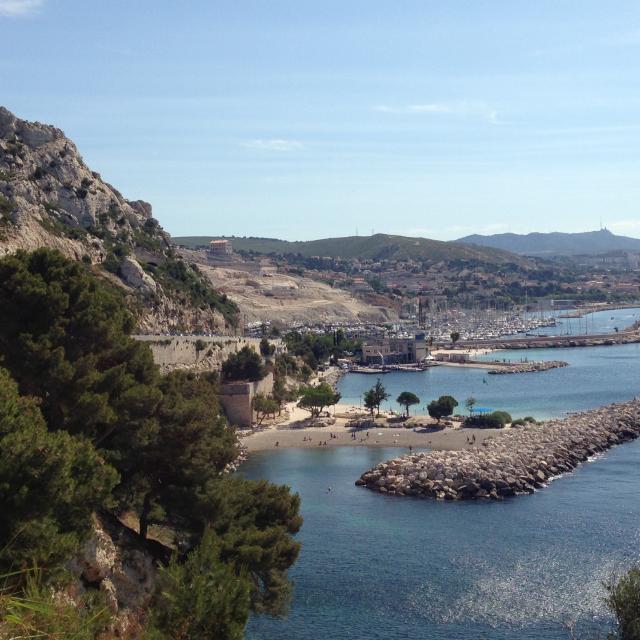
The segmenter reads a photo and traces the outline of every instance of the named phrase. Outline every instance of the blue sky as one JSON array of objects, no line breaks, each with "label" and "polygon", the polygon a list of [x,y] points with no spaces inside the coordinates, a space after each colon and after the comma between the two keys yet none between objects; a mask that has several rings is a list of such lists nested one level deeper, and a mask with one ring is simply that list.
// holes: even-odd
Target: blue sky
[{"label": "blue sky", "polygon": [[189,0],[0,0],[0,103],[22,117],[58,125],[75,141],[88,164],[129,198],[151,201],[155,215],[172,235],[231,234],[304,239],[381,232],[451,239],[471,233],[592,230],[602,223],[615,232],[640,237],[640,5],[637,1],[547,0],[321,0]]}]

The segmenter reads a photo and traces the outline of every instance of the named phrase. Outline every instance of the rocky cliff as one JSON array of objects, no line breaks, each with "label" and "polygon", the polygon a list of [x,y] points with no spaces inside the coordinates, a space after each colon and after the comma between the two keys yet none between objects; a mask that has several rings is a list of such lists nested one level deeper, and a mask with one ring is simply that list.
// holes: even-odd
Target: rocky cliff
[{"label": "rocky cliff", "polygon": [[144,332],[156,333],[172,330],[231,331],[237,320],[237,307],[215,291],[194,265],[189,264],[172,250],[169,236],[153,217],[151,205],[140,200],[130,201],[86,166],[72,141],[55,127],[21,120],[0,106],[0,256],[20,249],[31,250],[44,246],[56,248],[68,256],[82,261],[125,291],[133,308],[138,312],[139,329]]}]

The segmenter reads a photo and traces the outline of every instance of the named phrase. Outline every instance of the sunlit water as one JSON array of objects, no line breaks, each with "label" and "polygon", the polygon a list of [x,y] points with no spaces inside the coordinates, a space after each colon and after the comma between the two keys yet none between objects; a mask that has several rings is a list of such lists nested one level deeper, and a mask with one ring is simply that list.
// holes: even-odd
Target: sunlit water
[{"label": "sunlit water", "polygon": [[304,524],[299,537],[303,550],[291,574],[295,584],[293,605],[286,620],[252,619],[247,637],[252,640],[385,639],[564,639],[569,638],[563,624],[577,620],[585,638],[610,624],[603,603],[602,582],[640,559],[640,441],[617,447],[536,493],[496,503],[438,503],[433,501],[386,497],[353,485],[355,479],[373,464],[398,454],[398,449],[330,448],[322,450],[286,450],[253,454],[242,470],[250,477],[288,484],[301,495]]},{"label": "sunlit water", "polygon": [[[287,450],[252,454],[241,470],[248,476],[288,484],[301,495],[305,523],[298,537],[303,550],[291,574],[295,582],[293,603],[287,619],[254,618],[250,623],[247,637],[251,640],[395,639],[524,640],[564,640],[570,636],[563,625],[577,621],[581,638],[603,638],[610,621],[603,604],[603,582],[640,559],[640,440],[613,449],[533,495],[514,498],[500,503],[447,503],[381,496],[352,484],[365,469],[404,450],[342,447],[313,450]],[[568,360],[571,367],[541,373],[490,377],[483,371],[440,367],[423,373],[391,373],[382,378],[394,398],[402,390],[414,390],[425,402],[446,392],[463,399],[472,392],[483,405],[541,417],[585,409],[640,395],[640,346],[639,345],[501,353],[501,357]],[[375,382],[374,376],[349,375],[339,384],[344,398],[357,403],[362,391]]]}]

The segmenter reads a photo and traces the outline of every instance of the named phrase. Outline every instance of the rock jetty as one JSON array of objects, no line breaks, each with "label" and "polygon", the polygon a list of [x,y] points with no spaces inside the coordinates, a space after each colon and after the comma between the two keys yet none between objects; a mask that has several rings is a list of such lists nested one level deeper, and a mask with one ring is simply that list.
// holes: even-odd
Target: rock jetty
[{"label": "rock jetty", "polygon": [[636,399],[625,403],[610,405],[591,411],[574,414],[565,419],[548,421],[523,428],[511,428],[484,442],[482,447],[457,451],[436,451],[399,457],[380,464],[363,474],[355,483],[381,493],[400,496],[413,496],[446,500],[489,499],[499,500],[508,496],[531,493],[556,476],[570,471],[590,457],[615,445],[640,437],[640,400]]},{"label": "rock jetty", "polygon": [[539,372],[568,366],[568,362],[557,360],[551,361],[527,362],[517,364],[503,365],[488,371],[487,373],[492,375],[515,374],[522,373]]}]

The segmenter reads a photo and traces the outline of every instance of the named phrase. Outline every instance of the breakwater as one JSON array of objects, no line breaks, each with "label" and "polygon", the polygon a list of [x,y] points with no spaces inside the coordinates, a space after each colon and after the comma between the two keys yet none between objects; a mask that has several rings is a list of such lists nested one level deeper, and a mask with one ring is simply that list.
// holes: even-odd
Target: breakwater
[{"label": "breakwater", "polygon": [[474,340],[460,341],[453,345],[449,344],[447,348],[460,349],[474,348],[479,349],[540,349],[574,347],[583,347],[606,346],[640,343],[640,323],[636,322],[630,329],[616,333],[576,335],[525,336],[514,338],[497,338],[489,340]]},{"label": "breakwater", "polygon": [[616,404],[527,427],[509,429],[484,442],[482,447],[457,451],[436,451],[399,457],[380,464],[363,474],[355,483],[373,490],[391,495],[433,498],[438,500],[499,499],[509,496],[533,492],[554,477],[570,471],[590,457],[613,446],[640,437],[640,400],[634,400],[624,403]]},{"label": "breakwater", "polygon": [[513,364],[501,365],[494,369],[489,370],[487,373],[493,375],[514,374],[546,371],[551,369],[560,368],[568,366],[568,362],[557,360],[553,360],[551,361],[528,362]]}]

